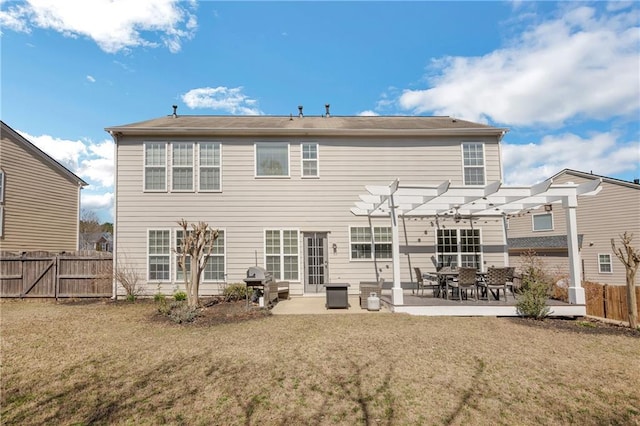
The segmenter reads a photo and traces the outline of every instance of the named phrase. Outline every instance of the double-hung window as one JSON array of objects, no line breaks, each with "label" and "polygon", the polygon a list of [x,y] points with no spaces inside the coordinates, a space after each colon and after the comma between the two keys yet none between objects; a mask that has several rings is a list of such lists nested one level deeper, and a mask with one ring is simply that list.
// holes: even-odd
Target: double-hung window
[{"label": "double-hung window", "polygon": [[144,142],[144,189],[147,191],[166,191],[167,188],[166,183],[166,169],[167,159],[165,142]]},{"label": "double-hung window", "polygon": [[298,230],[265,230],[265,263],[267,271],[273,275],[274,279],[281,279],[295,281],[299,281],[299,255]]},{"label": "double-hung window", "polygon": [[390,260],[392,257],[392,239],[390,227],[373,227],[373,233],[371,227],[350,227],[350,256],[351,260],[370,260],[374,259],[385,260]]},{"label": "double-hung window", "polygon": [[302,165],[302,177],[319,177],[318,156],[318,143],[304,143],[301,145]]},{"label": "double-hung window", "polygon": [[172,190],[177,191],[193,191],[194,185],[194,160],[193,143],[189,142],[174,142],[171,144],[172,148]]},{"label": "double-hung window", "polygon": [[536,214],[532,215],[532,227],[533,231],[546,231],[553,230],[553,218],[552,213],[543,213],[541,214]]},{"label": "double-hung window", "polygon": [[[203,281],[225,281],[225,234],[223,230],[218,230],[218,237],[213,243],[211,253],[208,258],[202,277]],[[182,229],[176,230],[175,249],[175,273],[176,281],[180,282],[184,281],[184,273],[181,264],[182,259],[181,250],[181,245],[184,233]],[[185,257],[186,272],[190,280],[191,267],[190,256]]]},{"label": "double-hung window", "polygon": [[170,245],[170,230],[148,230],[148,281],[170,281],[170,260],[171,256]]},{"label": "double-hung window", "polygon": [[476,142],[462,143],[464,185],[485,185],[484,143]]},{"label": "double-hung window", "polygon": [[454,266],[471,267],[480,268],[482,264],[482,248],[480,234],[480,230],[476,229],[439,229],[437,232],[437,257],[439,266]]},{"label": "double-hung window", "polygon": [[289,143],[270,142],[268,143],[255,143],[255,169],[256,177],[289,177]]},{"label": "double-hung window", "polygon": [[611,255],[609,254],[598,254],[598,263],[599,273],[613,273],[612,268]]},{"label": "double-hung window", "polygon": [[200,142],[199,147],[199,191],[221,191],[221,147],[220,143],[208,142]]}]

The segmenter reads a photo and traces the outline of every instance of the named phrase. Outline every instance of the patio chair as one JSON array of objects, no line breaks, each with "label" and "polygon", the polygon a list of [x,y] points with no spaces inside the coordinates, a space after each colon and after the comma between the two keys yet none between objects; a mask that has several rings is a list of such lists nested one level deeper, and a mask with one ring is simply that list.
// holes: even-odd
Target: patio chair
[{"label": "patio chair", "polygon": [[476,276],[477,268],[467,267],[460,267],[458,273],[457,280],[453,280],[448,284],[453,288],[458,290],[459,301],[462,302],[463,296],[463,290],[466,297],[467,295],[467,290],[470,289],[475,300],[477,301],[477,283]]},{"label": "patio chair", "polygon": [[384,283],[384,278],[380,277],[377,282],[373,281],[369,282],[361,281],[359,287],[360,291],[359,295],[360,301],[360,305],[362,309],[368,309],[368,298],[371,293],[375,293],[379,298],[381,295],[382,287]]},{"label": "patio chair", "polygon": [[490,291],[498,301],[499,299],[501,290],[503,291],[506,302],[507,298],[507,268],[501,268],[491,267],[488,268],[486,278],[484,282],[478,283],[483,289],[483,293],[488,301],[489,293]]},{"label": "patio chair", "polygon": [[506,284],[515,300],[515,291],[520,289],[521,283],[521,279],[515,272],[515,267],[507,267],[507,273]]},{"label": "patio chair", "polygon": [[427,279],[425,282],[425,275],[423,275],[419,267],[414,267],[414,271],[416,276],[416,295],[421,289],[424,297],[424,288],[431,288],[433,292],[433,297],[439,297],[440,291],[440,285],[436,276],[427,275]]}]

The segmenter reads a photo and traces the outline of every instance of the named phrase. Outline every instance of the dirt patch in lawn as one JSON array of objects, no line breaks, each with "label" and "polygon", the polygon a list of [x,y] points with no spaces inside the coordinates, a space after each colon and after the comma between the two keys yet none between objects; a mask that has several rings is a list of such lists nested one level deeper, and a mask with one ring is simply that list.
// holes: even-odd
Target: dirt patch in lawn
[{"label": "dirt patch in lawn", "polygon": [[[189,322],[184,322],[179,325],[186,326],[203,327],[221,324],[244,322],[252,320],[261,319],[271,315],[271,311],[265,308],[262,308],[244,300],[234,301],[226,301],[221,298],[210,298],[201,300],[202,306],[197,309],[197,314],[193,320]],[[153,314],[151,319],[157,322],[176,323],[170,316],[156,309]]]}]

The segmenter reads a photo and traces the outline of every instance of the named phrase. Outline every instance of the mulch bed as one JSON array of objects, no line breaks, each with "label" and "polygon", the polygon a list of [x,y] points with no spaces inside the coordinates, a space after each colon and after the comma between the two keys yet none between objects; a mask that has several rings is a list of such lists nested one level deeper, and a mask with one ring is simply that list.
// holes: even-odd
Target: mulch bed
[{"label": "mulch bed", "polygon": [[[233,301],[225,301],[221,298],[203,298],[201,301],[202,307],[198,309],[198,314],[193,321],[186,325],[204,326],[208,326],[231,323],[243,322],[251,320],[260,319],[271,315],[271,311],[265,308],[261,308],[249,302],[249,305],[245,300]],[[175,323],[169,316],[156,311],[153,316],[153,320],[162,322]]]},{"label": "mulch bed", "polygon": [[509,320],[514,322],[532,327],[561,331],[565,331],[593,335],[616,335],[640,338],[640,331],[631,329],[627,326],[619,325],[598,320],[591,318],[565,319],[557,318],[547,318],[543,320],[539,320],[524,318],[509,318]]}]

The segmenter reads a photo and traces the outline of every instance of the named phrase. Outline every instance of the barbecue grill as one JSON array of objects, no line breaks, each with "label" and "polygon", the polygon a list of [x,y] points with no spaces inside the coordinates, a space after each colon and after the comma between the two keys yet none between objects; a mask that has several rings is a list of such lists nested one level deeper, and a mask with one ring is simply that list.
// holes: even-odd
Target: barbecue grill
[{"label": "barbecue grill", "polygon": [[264,287],[264,285],[269,283],[273,281],[273,275],[263,268],[258,266],[249,267],[246,273],[246,277],[243,281],[245,282],[247,286],[256,287]]}]

